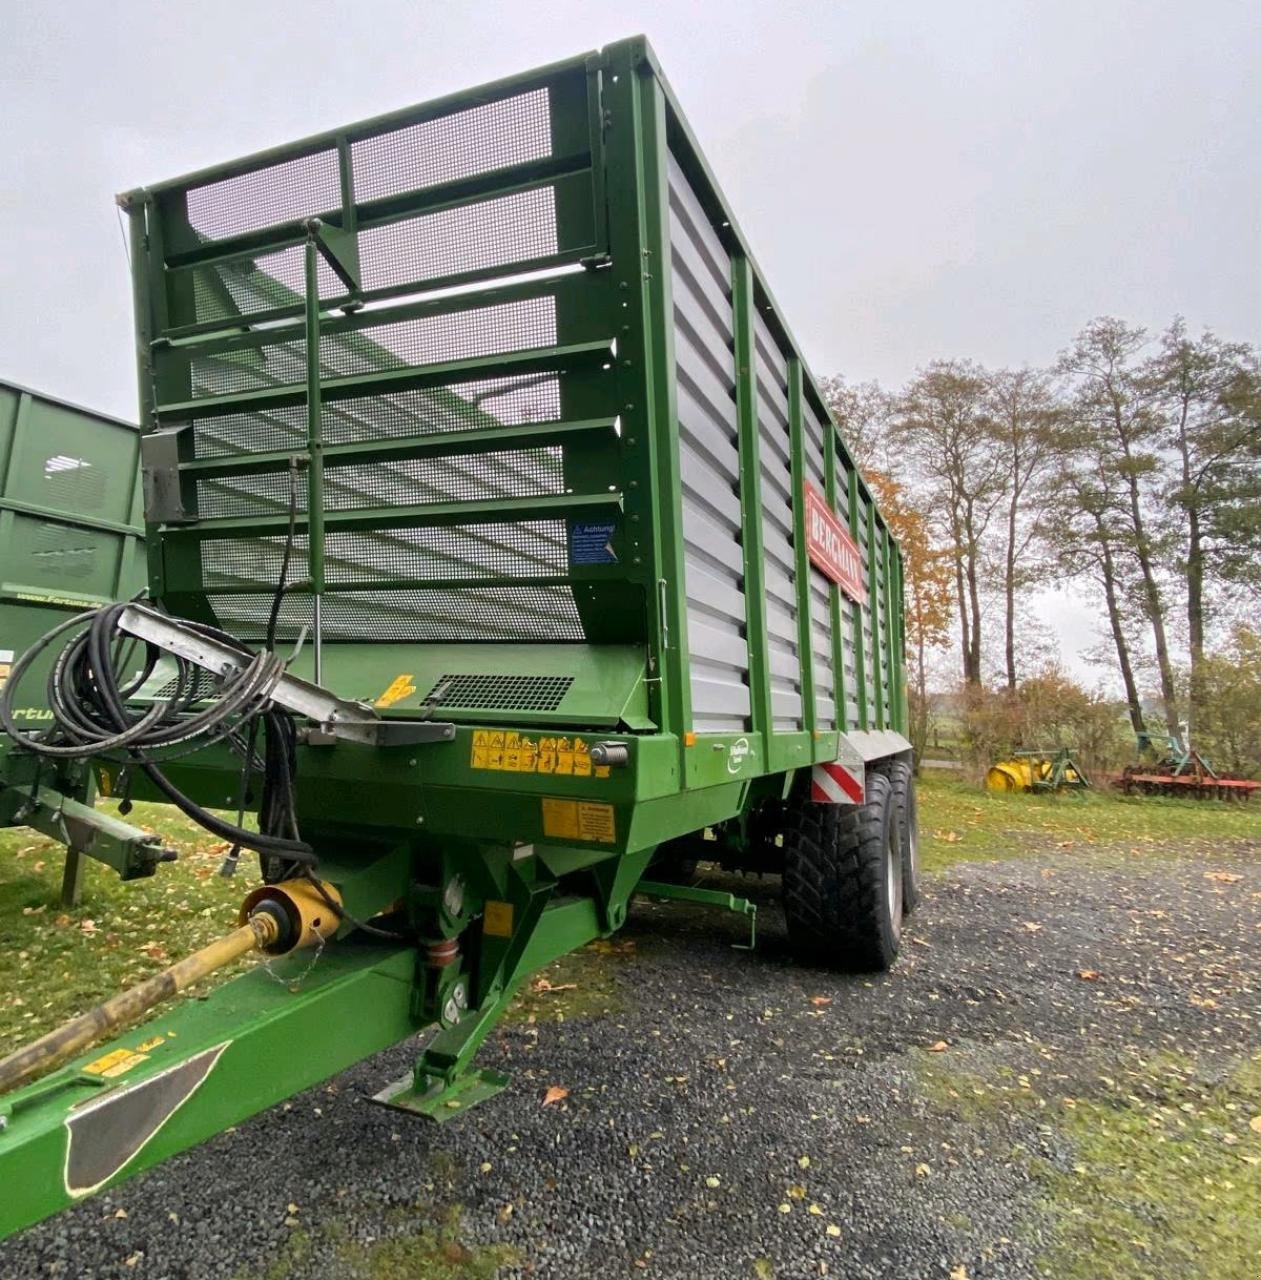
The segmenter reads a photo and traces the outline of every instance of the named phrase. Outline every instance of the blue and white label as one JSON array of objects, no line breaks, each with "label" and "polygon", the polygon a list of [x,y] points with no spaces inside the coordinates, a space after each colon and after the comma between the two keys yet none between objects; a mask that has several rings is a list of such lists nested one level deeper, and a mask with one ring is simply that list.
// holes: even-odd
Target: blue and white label
[{"label": "blue and white label", "polygon": [[612,544],[612,537],[617,525],[613,522],[573,522],[569,530],[569,561],[574,565],[609,564],[618,562]]}]

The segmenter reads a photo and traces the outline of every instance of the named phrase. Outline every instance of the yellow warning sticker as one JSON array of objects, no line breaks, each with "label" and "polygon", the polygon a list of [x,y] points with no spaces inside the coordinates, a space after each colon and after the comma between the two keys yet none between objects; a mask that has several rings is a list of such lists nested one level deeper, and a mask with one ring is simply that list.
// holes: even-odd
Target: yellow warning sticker
[{"label": "yellow warning sticker", "polygon": [[475,730],[472,737],[470,764],[473,769],[587,778],[604,778],[609,776],[610,766],[593,764],[587,743],[579,738],[543,736],[536,738],[514,731],[492,730]]},{"label": "yellow warning sticker", "polygon": [[84,1067],[82,1072],[104,1078],[114,1078],[121,1075],[147,1060],[148,1055],[124,1048],[120,1048],[107,1054]]},{"label": "yellow warning sticker", "polygon": [[412,674],[400,674],[385,690],[374,703],[375,708],[387,708],[417,692]]},{"label": "yellow warning sticker", "polygon": [[558,839],[603,843],[613,843],[615,839],[615,820],[613,806],[609,804],[552,798],[543,798],[542,803],[543,831],[546,836]]},{"label": "yellow warning sticker", "polygon": [[507,902],[491,900],[486,902],[484,914],[484,934],[497,937],[510,937],[512,933],[514,912],[512,904]]}]

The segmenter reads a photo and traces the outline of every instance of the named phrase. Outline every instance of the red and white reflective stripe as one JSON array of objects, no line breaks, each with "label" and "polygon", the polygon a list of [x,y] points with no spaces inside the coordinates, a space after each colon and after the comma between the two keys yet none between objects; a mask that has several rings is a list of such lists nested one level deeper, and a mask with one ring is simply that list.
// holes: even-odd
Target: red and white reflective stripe
[{"label": "red and white reflective stripe", "polygon": [[812,766],[811,783],[811,798],[814,803],[837,804],[862,804],[864,800],[864,780],[861,772],[855,773],[837,761]]}]

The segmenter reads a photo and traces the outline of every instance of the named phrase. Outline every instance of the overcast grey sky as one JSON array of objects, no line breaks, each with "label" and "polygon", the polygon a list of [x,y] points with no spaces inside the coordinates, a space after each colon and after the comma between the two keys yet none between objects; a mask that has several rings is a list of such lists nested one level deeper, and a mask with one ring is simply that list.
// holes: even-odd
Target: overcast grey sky
[{"label": "overcast grey sky", "polygon": [[129,286],[113,193],[550,61],[642,30],[652,40],[814,371],[899,383],[933,357],[969,356],[991,364],[1047,363],[1087,318],[1106,312],[1158,327],[1176,312],[1238,340],[1261,339],[1261,256],[1257,245],[1261,142],[1261,4],[1254,0],[841,0],[825,3],[549,1],[545,4],[400,0],[218,0],[211,4],[0,0],[6,124],[0,137],[0,283],[5,301],[0,375],[128,417],[135,414]]}]

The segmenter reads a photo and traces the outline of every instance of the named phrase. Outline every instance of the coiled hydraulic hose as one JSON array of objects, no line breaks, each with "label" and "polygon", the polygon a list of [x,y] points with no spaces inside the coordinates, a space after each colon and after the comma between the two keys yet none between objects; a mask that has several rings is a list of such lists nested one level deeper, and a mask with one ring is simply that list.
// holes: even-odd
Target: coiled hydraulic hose
[{"label": "coiled hydraulic hose", "polygon": [[[14,741],[38,756],[59,760],[101,758],[137,765],[161,793],[188,817],[219,838],[268,857],[309,867],[315,860],[311,847],[298,837],[293,794],[295,732],[292,717],[269,702],[273,690],[285,669],[285,661],[268,648],[253,654],[220,629],[188,623],[203,634],[236,647],[247,661],[199,711],[198,667],[178,658],[173,693],[143,710],[127,704],[152,673],[162,651],[123,632],[118,626],[126,604],[113,604],[69,618],[39,640],[16,663],[0,695],[0,723]],[[264,728],[263,780],[257,833],[203,809],[171,783],[159,766],[180,754],[171,750],[191,743],[196,750],[248,730],[246,770],[251,769],[258,721]],[[47,698],[54,722],[49,731],[29,733],[17,725],[13,710],[16,691],[37,658],[63,636],[76,630],[57,655],[48,679]],[[141,643],[145,656],[138,673],[128,681],[119,675]]]}]

